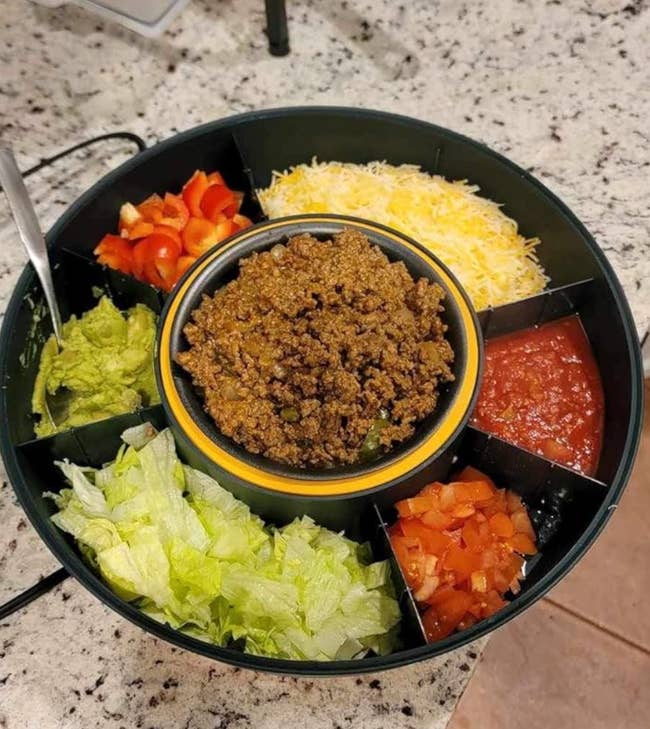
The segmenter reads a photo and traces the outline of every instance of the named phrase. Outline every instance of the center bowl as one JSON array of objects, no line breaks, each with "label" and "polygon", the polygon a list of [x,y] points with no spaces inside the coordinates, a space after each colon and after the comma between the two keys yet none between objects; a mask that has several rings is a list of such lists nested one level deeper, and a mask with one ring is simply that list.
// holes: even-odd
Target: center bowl
[{"label": "center bowl", "polygon": [[[358,523],[373,501],[381,506],[412,495],[425,484],[448,473],[460,434],[472,411],[478,392],[482,362],[482,338],[475,314],[466,294],[451,272],[432,254],[413,240],[381,225],[350,217],[329,215],[304,215],[264,222],[239,233],[214,250],[206,253],[178,284],[162,312],[159,331],[156,374],[163,404],[181,453],[190,464],[209,473],[265,519],[279,523],[307,514],[325,526],[337,530],[345,525],[352,537],[356,529],[350,526],[350,513],[354,513]],[[358,229],[392,261],[403,261],[414,279],[424,277],[441,285],[445,292],[443,319],[448,328],[447,337],[454,351],[454,381],[441,389],[437,406],[433,413],[419,423],[413,436],[372,462],[328,469],[294,468],[251,453],[221,433],[204,409],[202,399],[192,384],[190,378],[175,362],[176,355],[189,347],[182,331],[204,296],[209,295],[237,277],[240,260],[256,252],[267,250],[295,235],[308,233],[319,239],[327,239],[347,228]]]}]

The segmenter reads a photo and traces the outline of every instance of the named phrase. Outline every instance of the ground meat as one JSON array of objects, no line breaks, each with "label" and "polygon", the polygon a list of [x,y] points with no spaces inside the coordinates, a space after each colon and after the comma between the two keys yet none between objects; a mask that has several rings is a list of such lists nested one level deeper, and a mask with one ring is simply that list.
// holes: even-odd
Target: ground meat
[{"label": "ground meat", "polygon": [[176,357],[202,393],[206,409],[222,432],[251,452],[296,467],[327,467],[358,462],[363,444],[383,451],[413,435],[416,424],[435,409],[440,385],[454,380],[450,367],[454,354],[444,335],[446,327],[441,320],[443,288],[423,278],[415,282],[402,262],[393,263],[359,231],[345,230],[331,240],[320,241],[309,235],[294,236],[287,243],[240,261],[239,277],[202,301],[183,330],[191,348]]}]

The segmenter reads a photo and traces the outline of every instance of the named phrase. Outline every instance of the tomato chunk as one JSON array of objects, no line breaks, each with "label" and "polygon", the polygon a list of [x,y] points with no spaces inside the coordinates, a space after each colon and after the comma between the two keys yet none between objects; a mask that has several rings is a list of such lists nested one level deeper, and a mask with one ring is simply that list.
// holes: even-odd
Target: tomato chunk
[{"label": "tomato chunk", "polygon": [[512,537],[514,533],[514,528],[513,523],[506,513],[500,512],[490,517],[489,522],[490,529],[496,536],[506,538]]}]

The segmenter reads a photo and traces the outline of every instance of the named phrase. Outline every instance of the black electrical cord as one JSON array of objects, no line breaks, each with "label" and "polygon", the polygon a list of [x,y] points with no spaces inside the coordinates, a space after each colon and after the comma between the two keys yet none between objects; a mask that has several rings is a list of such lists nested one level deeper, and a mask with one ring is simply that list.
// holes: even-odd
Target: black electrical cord
[{"label": "black electrical cord", "polygon": [[[63,567],[46,576],[29,588],[7,602],[0,606],[0,621],[31,603],[34,600],[43,595],[67,578],[69,574]],[[138,149],[138,153],[143,151],[148,147],[142,138],[130,132],[114,132],[91,138],[68,148],[50,157],[44,158],[37,164],[22,173],[24,178],[79,150],[99,142],[115,139],[123,139],[134,143]]]},{"label": "black electrical cord", "polygon": [[0,607],[0,621],[26,606],[34,600],[43,595],[70,576],[64,568],[61,568],[41,579],[41,580],[34,585],[7,602]]},{"label": "black electrical cord", "polygon": [[115,132],[98,136],[84,141],[66,149],[50,157],[44,158],[37,164],[23,172],[23,177],[26,177],[52,164],[58,160],[79,150],[99,142],[114,139],[124,139],[133,142],[138,148],[138,152],[144,151],[147,146],[143,139],[137,135],[129,132]]}]

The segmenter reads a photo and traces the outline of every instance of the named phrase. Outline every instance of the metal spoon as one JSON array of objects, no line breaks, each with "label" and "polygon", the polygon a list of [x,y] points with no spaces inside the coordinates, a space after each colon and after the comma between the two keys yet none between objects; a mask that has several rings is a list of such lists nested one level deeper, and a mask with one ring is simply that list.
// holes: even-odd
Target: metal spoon
[{"label": "metal spoon", "polygon": [[[7,198],[19,235],[42,285],[52,322],[55,337],[60,350],[62,344],[62,323],[55,292],[46,244],[32,204],[11,148],[5,144],[0,144],[0,182]],[[62,388],[51,396],[46,390],[45,403],[48,417],[55,426],[64,420],[72,392]]]}]

